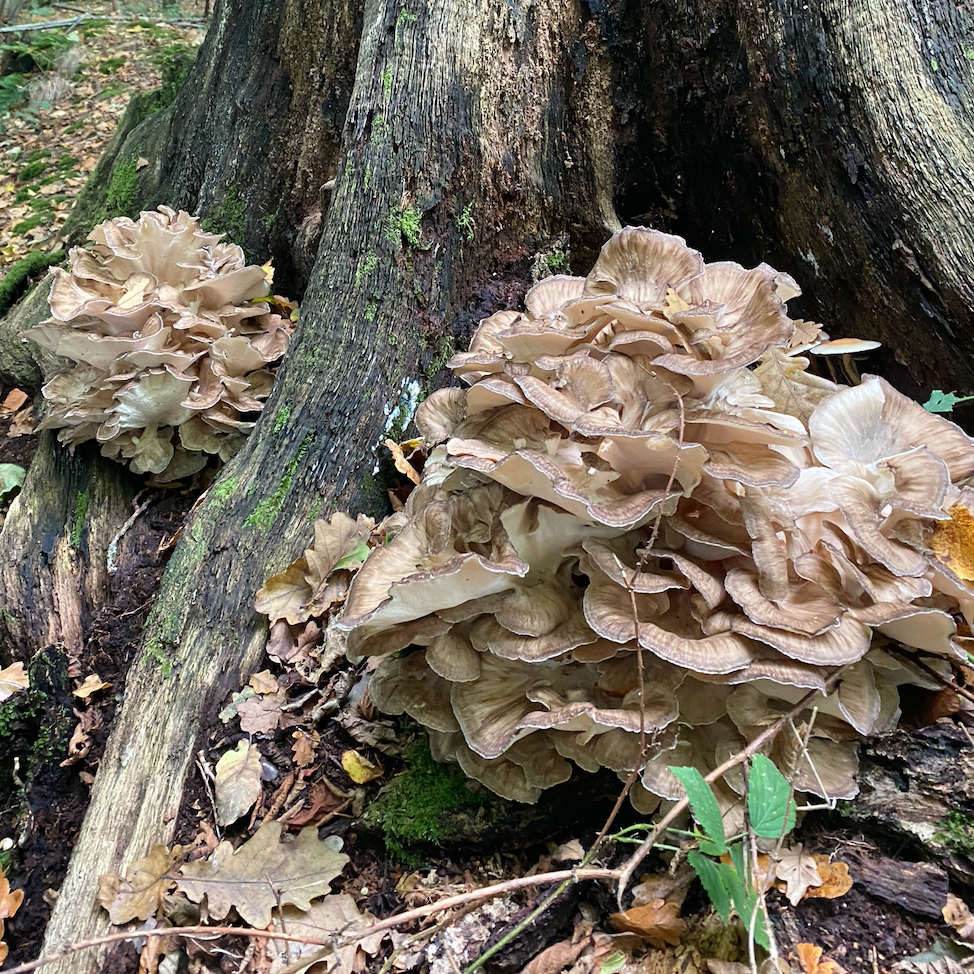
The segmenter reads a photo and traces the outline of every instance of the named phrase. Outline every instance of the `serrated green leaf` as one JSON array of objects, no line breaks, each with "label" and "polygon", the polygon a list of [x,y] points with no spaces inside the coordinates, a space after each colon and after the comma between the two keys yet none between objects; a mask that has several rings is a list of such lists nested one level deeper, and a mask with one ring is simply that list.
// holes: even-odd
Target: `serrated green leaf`
[{"label": "serrated green leaf", "polygon": [[669,769],[685,788],[694,818],[717,849],[717,854],[723,854],[727,847],[725,842],[722,816],[716,799],[711,788],[697,769],[692,767],[670,767]]},{"label": "serrated green leaf", "polygon": [[751,766],[748,784],[748,803],[749,825],[760,838],[779,839],[795,826],[796,808],[790,785],[771,760],[763,754],[754,754],[751,759]]},{"label": "serrated green leaf", "polygon": [[759,898],[752,881],[749,870],[745,868],[743,844],[738,842],[729,848],[732,865],[720,864],[721,876],[729,893],[735,909],[746,930],[750,930],[752,918],[757,917],[754,923],[754,940],[767,950],[770,944],[766,921],[760,907]]},{"label": "serrated green leaf", "polygon": [[0,498],[3,498],[12,493],[23,485],[25,479],[26,473],[25,469],[19,465],[6,463],[0,463]]},{"label": "serrated green leaf", "polygon": [[953,392],[946,393],[941,390],[933,390],[927,402],[923,404],[923,408],[930,412],[937,413],[948,413],[952,411],[956,405],[974,399],[974,396],[959,396]]},{"label": "serrated green leaf", "polygon": [[711,860],[694,849],[687,854],[688,861],[698,877],[715,909],[726,925],[730,917],[731,900],[721,876],[718,866]]}]

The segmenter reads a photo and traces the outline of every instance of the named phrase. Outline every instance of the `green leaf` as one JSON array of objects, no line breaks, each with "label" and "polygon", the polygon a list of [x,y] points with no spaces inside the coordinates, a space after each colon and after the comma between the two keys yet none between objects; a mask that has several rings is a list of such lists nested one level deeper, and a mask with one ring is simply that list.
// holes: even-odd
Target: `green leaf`
[{"label": "green leaf", "polygon": [[0,498],[4,498],[11,494],[22,486],[25,480],[26,472],[24,468],[16,464],[0,463]]},{"label": "green leaf", "polygon": [[948,413],[952,411],[956,405],[972,400],[974,396],[959,396],[952,392],[946,393],[941,390],[933,390],[927,402],[923,404],[923,408],[930,412],[937,413]]},{"label": "green leaf", "polygon": [[366,560],[371,550],[365,541],[359,541],[351,551],[350,551],[335,564],[332,570],[335,571],[361,565]]},{"label": "green leaf", "polygon": [[721,877],[727,888],[735,909],[743,924],[746,932],[750,930],[752,918],[757,914],[754,924],[754,940],[767,950],[771,946],[765,919],[759,903],[759,898],[750,876],[750,871],[745,868],[743,843],[735,843],[729,850],[733,865],[720,864]]},{"label": "green leaf", "polygon": [[625,964],[628,958],[623,952],[616,950],[606,959],[602,963],[599,969],[599,974],[616,974]]},{"label": "green leaf", "polygon": [[771,760],[763,754],[754,754],[751,759],[751,769],[748,784],[748,801],[749,823],[755,834],[762,838],[778,839],[791,830],[795,825],[796,808],[790,785]]},{"label": "green leaf", "polygon": [[691,809],[696,820],[716,848],[718,856],[726,850],[722,816],[716,799],[711,788],[697,769],[692,767],[670,767],[669,769],[686,789]]},{"label": "green leaf", "polygon": [[711,860],[694,849],[688,853],[687,858],[708,895],[715,909],[726,925],[730,917],[731,900],[721,876],[718,866]]}]

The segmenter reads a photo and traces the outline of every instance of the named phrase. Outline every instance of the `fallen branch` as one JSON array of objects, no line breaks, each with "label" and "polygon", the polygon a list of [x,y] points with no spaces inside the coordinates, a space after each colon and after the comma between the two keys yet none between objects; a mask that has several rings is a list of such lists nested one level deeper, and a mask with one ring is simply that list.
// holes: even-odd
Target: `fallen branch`
[{"label": "fallen branch", "polygon": [[[84,14],[75,17],[60,20],[5,26],[0,28],[0,33],[28,32],[59,28],[70,28],[92,20],[103,22],[107,20],[114,24],[147,23],[151,20],[144,17],[110,17]],[[150,22],[154,25],[161,24],[177,27],[192,27],[202,29],[206,26],[202,21],[181,19],[169,20],[157,20],[153,18]]]}]

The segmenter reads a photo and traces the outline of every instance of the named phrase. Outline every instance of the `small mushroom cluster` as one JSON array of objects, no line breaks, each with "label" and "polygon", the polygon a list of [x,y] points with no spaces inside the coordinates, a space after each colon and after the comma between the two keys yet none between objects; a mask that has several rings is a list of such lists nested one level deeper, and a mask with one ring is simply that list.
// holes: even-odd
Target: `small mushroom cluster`
[{"label": "small mushroom cluster", "polygon": [[92,246],[71,250],[69,270],[57,269],[49,298],[51,317],[23,334],[42,347],[77,364],[54,375],[41,390],[51,406],[39,428],[59,429],[58,438],[73,450],[78,443],[96,439],[104,456],[127,462],[135,473],[153,473],[161,483],[189,475],[202,468],[212,453],[225,460],[237,450],[268,395],[275,376],[271,365],[284,356],[293,326],[289,318],[271,312],[267,275],[262,267],[246,265],[241,247],[220,242],[222,236],[205,233],[195,217],[160,206],[157,212],[144,212],[138,221],[120,217],[98,225],[89,236]]},{"label": "small mushroom cluster", "polygon": [[[587,278],[557,276],[528,291],[525,312],[502,311],[481,322],[469,349],[449,364],[468,387],[439,390],[421,405],[415,420],[431,451],[421,482],[393,522],[398,534],[373,551],[354,579],[340,620],[351,657],[382,656],[371,680],[370,698],[382,712],[408,714],[429,729],[434,758],[450,761],[503,797],[529,802],[580,768],[641,772],[632,802],[645,813],[684,792],[668,767],[692,765],[706,775],[811,692],[818,690],[791,732],[775,738],[768,753],[800,790],[835,799],[855,795],[856,739],[893,728],[899,717],[898,684],[929,686],[971,647],[974,593],[960,553],[974,538],[974,443],[951,422],[927,412],[876,376],[846,388],[809,372],[806,352],[845,350],[856,345],[828,341],[817,325],[788,318],[784,302],[800,293],[793,279],[763,264],[750,270],[732,262],[707,263],[678,236],[629,227],[611,237]],[[744,781],[729,774],[715,788],[732,823]],[[824,695],[838,669],[843,667],[835,693]],[[916,665],[902,647],[926,654]]]}]

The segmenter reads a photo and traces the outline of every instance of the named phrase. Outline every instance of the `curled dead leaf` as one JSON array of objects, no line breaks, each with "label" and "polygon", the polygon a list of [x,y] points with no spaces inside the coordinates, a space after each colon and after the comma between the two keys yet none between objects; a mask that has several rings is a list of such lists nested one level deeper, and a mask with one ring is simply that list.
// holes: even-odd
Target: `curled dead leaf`
[{"label": "curled dead leaf", "polygon": [[391,454],[396,468],[399,472],[406,476],[413,484],[419,484],[421,479],[419,474],[409,462],[405,456],[402,446],[391,439],[385,439],[384,444]]},{"label": "curled dead leaf", "polygon": [[822,885],[811,887],[805,892],[804,898],[821,898],[834,899],[843,896],[849,892],[853,884],[848,865],[843,862],[831,862],[827,856],[816,854],[814,858],[816,862],[817,870],[822,880]]},{"label": "curled dead leaf", "polygon": [[87,699],[95,693],[101,690],[111,688],[112,684],[104,681],[100,677],[97,673],[92,673],[87,676],[81,685],[76,690],[72,691],[73,695],[83,699]]},{"label": "curled dead leaf", "polygon": [[662,899],[656,899],[643,906],[633,907],[623,913],[612,914],[609,919],[610,924],[616,931],[633,933],[658,949],[662,949],[665,945],[678,946],[682,934],[687,930],[687,924],[679,915],[680,907],[674,903],[668,903]]}]

